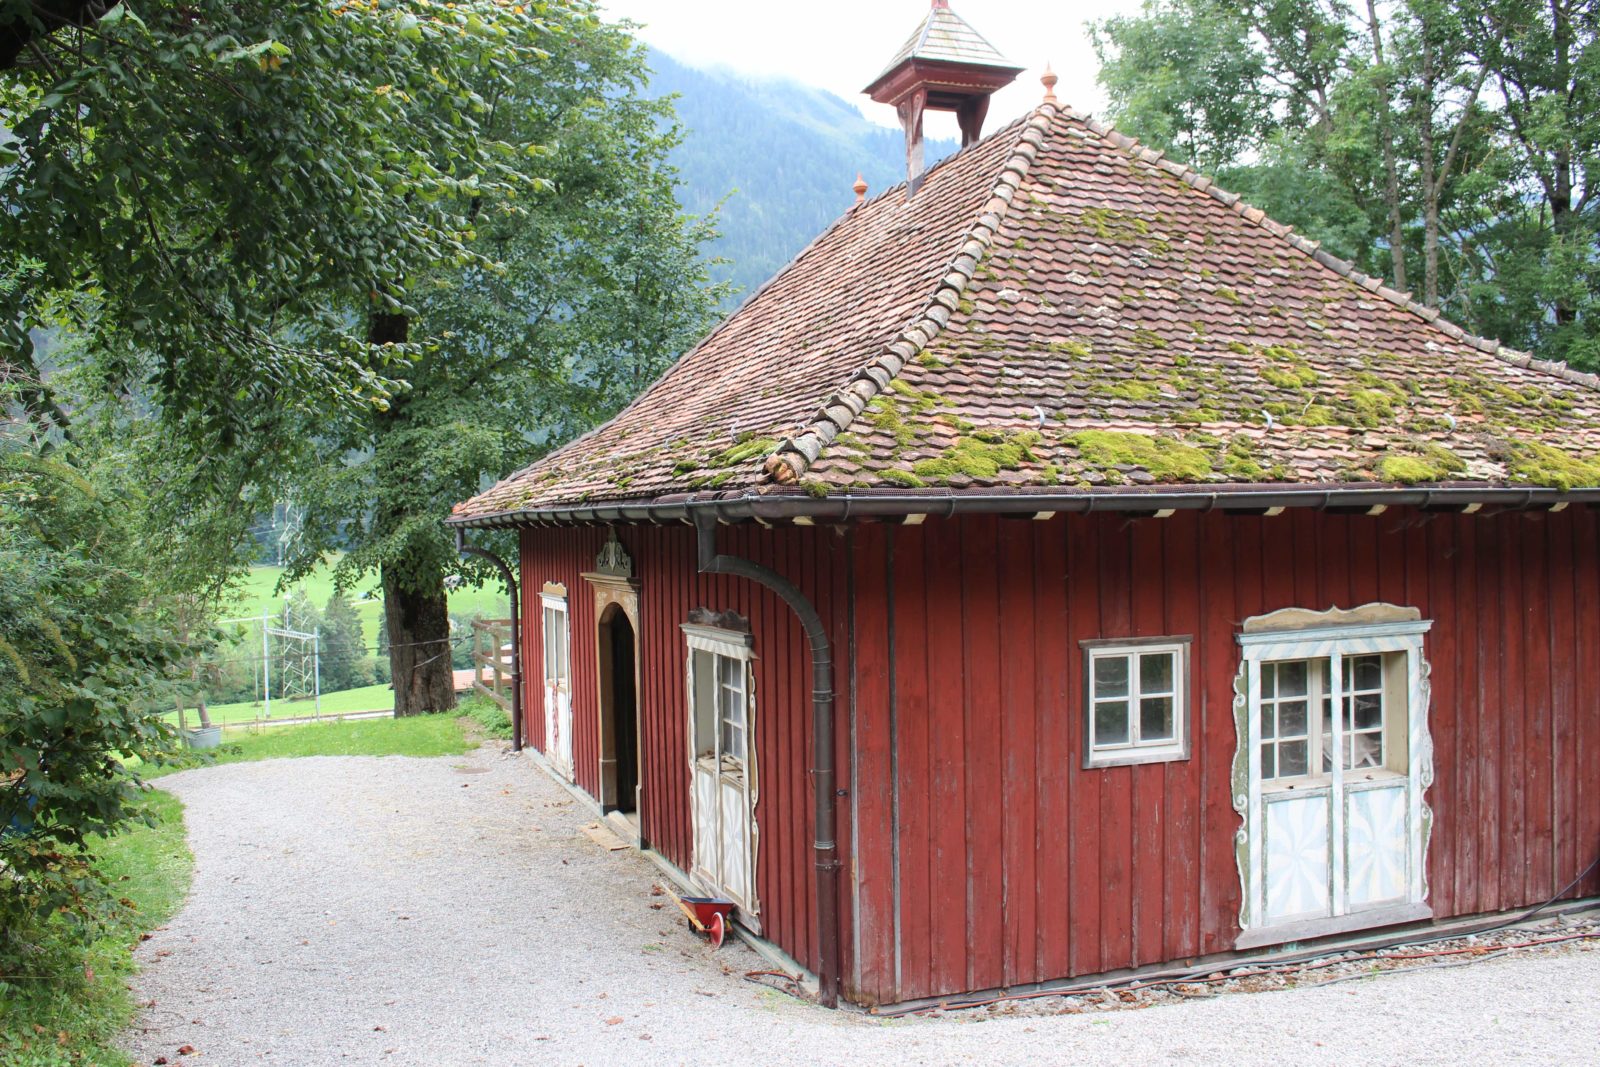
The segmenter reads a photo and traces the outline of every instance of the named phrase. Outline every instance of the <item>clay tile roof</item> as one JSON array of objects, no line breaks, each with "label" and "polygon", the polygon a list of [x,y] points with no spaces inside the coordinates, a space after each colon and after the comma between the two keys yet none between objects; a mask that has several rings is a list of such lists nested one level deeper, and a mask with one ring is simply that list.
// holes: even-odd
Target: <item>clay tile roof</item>
[{"label": "clay tile roof", "polygon": [[1081,495],[1161,485],[1310,488],[1341,485],[1600,486],[1600,380],[1478,339],[1336,258],[1180,165],[1083,116],[1048,105],[937,166],[909,202],[903,185],[850,210],[629,407],[611,421],[456,508],[455,522],[609,502],[644,502],[698,495],[1010,490]]},{"label": "clay tile roof", "polygon": [[983,37],[947,6],[935,6],[883,70],[885,75],[902,63],[913,59],[990,66],[999,68],[1020,69],[1002,55]]}]

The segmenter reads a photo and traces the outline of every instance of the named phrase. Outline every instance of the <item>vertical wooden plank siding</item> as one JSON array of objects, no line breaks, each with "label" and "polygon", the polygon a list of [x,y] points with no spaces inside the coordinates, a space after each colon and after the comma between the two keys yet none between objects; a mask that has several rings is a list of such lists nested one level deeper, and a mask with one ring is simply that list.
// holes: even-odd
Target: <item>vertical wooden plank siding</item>
[{"label": "vertical wooden plank siding", "polygon": [[[1431,670],[1435,780],[1426,797],[1436,816],[1428,857],[1430,902],[1438,918],[1528,906],[1563,888],[1600,853],[1600,765],[1584,757],[1600,740],[1600,522],[1587,508],[1553,514],[1452,515],[1399,510],[1371,517],[1292,511],[1277,517],[1187,513],[1161,520],[1097,514],[1032,521],[973,516],[891,528],[724,528],[725,547],[791,577],[814,600],[836,644],[842,843],[846,993],[862,1002],[886,1002],[1077,976],[1231,949],[1241,896],[1232,842],[1240,821],[1232,806],[1233,688],[1242,620],[1285,607],[1322,609],[1379,601],[1415,607],[1434,624],[1423,645]],[[809,659],[801,627],[777,597],[743,580],[697,575],[690,529],[620,528],[640,579],[643,826],[649,844],[682,869],[691,862],[682,622],[695,607],[738,611],[751,619],[756,661],[760,921],[766,936],[812,968],[817,956],[811,838]],[[1084,770],[1084,639],[1190,635],[1190,759],[1164,764]],[[551,580],[568,586],[571,615],[576,781],[592,794],[598,787],[598,730],[592,593],[583,579],[604,539],[597,529],[539,529],[522,534],[529,742],[543,744],[538,589]],[[1570,892],[1600,893],[1600,874]]]},{"label": "vertical wooden plank siding", "polygon": [[[1429,856],[1430,901],[1438,918],[1530,905],[1565,886],[1600,851],[1600,770],[1581,758],[1587,740],[1600,741],[1600,567],[1592,513],[1471,516],[1396,511],[1372,516],[1289,512],[1280,516],[1179,515],[1163,520],[1087,515],[1024,523],[990,519],[935,520],[895,531],[895,663],[899,794],[899,986],[872,990],[872,999],[907,999],[963,992],[991,972],[998,945],[1003,985],[1061,978],[1232,949],[1240,905],[1230,775],[1236,743],[1232,703],[1242,619],[1290,606],[1319,610],[1379,601],[1417,607],[1434,625],[1424,644],[1431,671],[1436,780],[1426,796],[1436,815]],[[1191,759],[1164,765],[1083,770],[1082,639],[1191,634]],[[998,862],[1005,906],[995,913],[981,890]],[[1034,851],[1025,861],[1014,848],[1031,820]],[[907,796],[932,798],[931,814],[904,804]],[[1019,900],[1031,863],[1033,898]],[[863,661],[883,652],[858,642]],[[1574,893],[1600,889],[1592,878]],[[1031,938],[1036,966],[1024,962]],[[991,642],[998,608],[1000,643]]]},{"label": "vertical wooden plank siding", "polygon": [[[810,658],[801,626],[778,597],[745,580],[697,573],[693,531],[686,527],[618,527],[617,535],[633,559],[640,586],[640,673],[642,828],[647,844],[683,871],[690,867],[692,847],[685,678],[687,650],[681,628],[692,609],[733,610],[750,619],[754,643],[755,748],[758,765],[758,825],[757,890],[763,934],[808,967],[816,968],[815,887],[812,862]],[[523,643],[529,745],[542,749],[544,734],[540,669],[543,639],[538,594],[547,581],[567,586],[570,617],[575,783],[592,797],[599,792],[599,699],[593,588],[581,576],[592,569],[607,534],[598,528],[537,528],[521,532],[520,558],[526,619]],[[836,636],[841,632],[832,576],[846,567],[845,539],[818,530],[727,527],[720,532],[722,549],[770,566],[800,585]],[[850,642],[842,640],[835,647],[836,687],[847,693]],[[838,728],[848,735],[848,700],[843,700]],[[841,857],[848,872],[851,860],[846,852]]]}]

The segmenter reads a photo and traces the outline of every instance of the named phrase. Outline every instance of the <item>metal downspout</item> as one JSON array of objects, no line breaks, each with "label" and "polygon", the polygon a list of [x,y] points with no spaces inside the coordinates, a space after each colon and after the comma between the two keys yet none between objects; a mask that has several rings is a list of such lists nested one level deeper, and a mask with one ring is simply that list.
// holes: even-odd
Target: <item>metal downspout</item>
[{"label": "metal downspout", "polygon": [[814,849],[816,880],[819,959],[818,973],[820,1002],[827,1007],[837,1007],[840,978],[840,951],[836,830],[832,665],[831,649],[820,614],[797,586],[768,568],[742,558],[717,553],[716,547],[717,517],[708,510],[697,510],[694,515],[698,550],[698,569],[703,573],[725,574],[746,578],[776,593],[800,619],[808,639],[813,665],[812,678],[815,833]]},{"label": "metal downspout", "polygon": [[[467,544],[465,540],[465,529],[457,527],[456,532],[457,554],[475,556],[486,560],[497,568],[505,582],[510,601],[512,634],[512,723],[513,729],[512,748],[513,752],[521,752],[523,745],[523,723],[521,655],[522,637],[519,606],[519,588],[510,568],[499,556],[487,550]],[[499,649],[495,653],[498,660]]]}]

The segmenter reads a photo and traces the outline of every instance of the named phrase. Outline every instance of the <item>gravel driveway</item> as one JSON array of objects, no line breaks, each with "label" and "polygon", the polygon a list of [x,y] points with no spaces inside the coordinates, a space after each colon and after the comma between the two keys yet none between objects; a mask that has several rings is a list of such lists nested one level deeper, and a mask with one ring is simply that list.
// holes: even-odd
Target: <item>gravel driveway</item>
[{"label": "gravel driveway", "polygon": [[238,764],[187,772],[161,783],[184,799],[196,865],[192,896],[176,917],[140,949],[136,997],[151,1004],[125,1039],[128,1051],[145,1064],[362,1064],[897,1063],[1251,1063],[1598,1062],[1600,951],[1577,950],[1312,989],[1237,995],[1136,1011],[994,1018],[963,1015],[890,1021],[825,1011],[743,980],[762,961],[740,945],[712,954],[650,890],[659,872],[637,854],[604,852],[578,831],[589,816],[530,763],[489,745],[465,756],[436,759],[315,758]]}]

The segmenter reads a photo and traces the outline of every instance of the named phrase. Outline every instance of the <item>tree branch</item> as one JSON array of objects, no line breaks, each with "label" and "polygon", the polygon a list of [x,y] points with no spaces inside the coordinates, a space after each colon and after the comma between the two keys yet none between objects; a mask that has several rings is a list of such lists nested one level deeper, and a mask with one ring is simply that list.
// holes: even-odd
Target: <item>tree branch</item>
[{"label": "tree branch", "polygon": [[117,4],[118,0],[30,0],[28,6],[13,8],[0,17],[0,72],[18,67],[20,58],[29,45],[64,28],[88,26],[97,21]]}]

